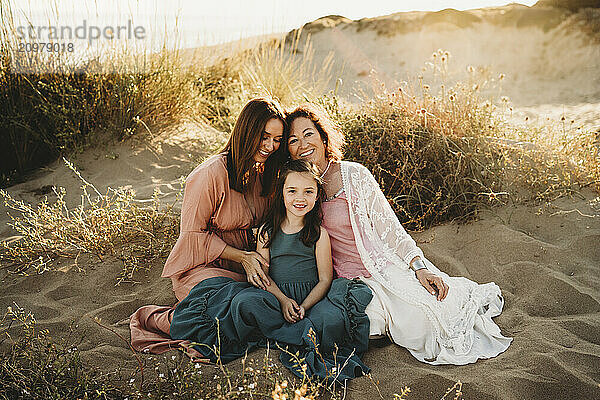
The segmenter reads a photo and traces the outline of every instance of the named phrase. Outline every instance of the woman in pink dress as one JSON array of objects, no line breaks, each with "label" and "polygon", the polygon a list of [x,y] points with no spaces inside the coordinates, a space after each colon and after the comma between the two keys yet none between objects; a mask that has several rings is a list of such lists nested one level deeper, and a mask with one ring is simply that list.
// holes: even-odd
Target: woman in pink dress
[{"label": "woman in pink dress", "polygon": [[[369,320],[364,311],[372,296],[370,291],[363,283],[343,280],[332,286],[338,289],[335,297],[323,299],[313,306],[312,313],[300,321],[289,323],[284,319],[279,302],[275,296],[264,289],[271,284],[262,267],[268,262],[254,250],[252,229],[258,227],[271,202],[274,180],[284,155],[284,146],[278,151],[284,132],[284,113],[276,102],[264,99],[253,99],[246,105],[239,116],[229,141],[221,153],[213,156],[194,169],[187,178],[181,213],[180,235],[165,264],[162,276],[171,279],[178,302],[177,307],[145,306],[137,310],[130,319],[131,343],[135,350],[160,353],[182,345],[193,353],[192,349],[213,361],[227,362],[243,356],[249,351],[270,341],[288,348],[289,352],[281,352],[280,361],[300,377],[304,373],[291,354],[299,354],[306,365],[306,375],[338,380],[352,379],[370,371],[358,357],[367,349]],[[337,376],[330,375],[336,366]],[[317,334],[314,342],[311,331]],[[218,354],[212,349],[219,347]]]},{"label": "woman in pink dress", "polygon": [[[263,289],[269,282],[260,265],[266,262],[256,251],[252,251],[252,229],[257,227],[268,208],[279,162],[279,149],[284,130],[285,113],[277,102],[269,99],[260,98],[249,101],[241,112],[228,142],[220,154],[214,155],[198,166],[187,176],[181,213],[180,235],[164,266],[162,277],[171,279],[177,301],[182,301],[197,284],[209,278],[222,277],[241,282],[248,282]],[[136,350],[160,353],[182,344],[182,340],[172,340],[169,334],[174,307],[154,306],[143,306],[130,317],[131,344]]]},{"label": "woman in pink dress", "polygon": [[396,343],[408,349],[418,360],[432,364],[465,364],[474,362],[478,359],[494,357],[506,350],[512,339],[504,337],[491,318],[500,314],[503,306],[503,299],[499,288],[495,283],[479,284],[462,277],[451,277],[441,271],[425,258],[422,252],[401,225],[371,173],[361,164],[341,160],[342,154],[343,136],[333,125],[322,110],[313,105],[303,105],[291,112],[287,118],[289,132],[286,136],[287,148],[292,159],[305,159],[314,163],[321,171],[327,198],[323,205],[323,225],[330,235],[334,269],[338,277],[358,278],[372,288],[373,298],[366,310],[370,323],[370,333],[372,337],[387,335]]}]

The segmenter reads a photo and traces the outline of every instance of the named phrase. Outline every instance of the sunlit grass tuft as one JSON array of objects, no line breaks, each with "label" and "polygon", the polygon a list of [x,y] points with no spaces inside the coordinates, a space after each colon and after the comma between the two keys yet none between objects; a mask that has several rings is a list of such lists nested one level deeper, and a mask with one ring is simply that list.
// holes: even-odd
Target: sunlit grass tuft
[{"label": "sunlit grass tuft", "polygon": [[5,206],[17,213],[9,224],[19,235],[0,241],[0,263],[13,272],[22,274],[41,273],[56,268],[55,261],[59,259],[76,260],[82,254],[89,254],[101,260],[108,256],[117,257],[123,264],[122,271],[116,282],[133,282],[135,273],[140,270],[147,270],[153,261],[167,257],[179,233],[179,219],[172,211],[174,204],[181,196],[181,190],[172,204],[161,208],[156,191],[150,207],[137,200],[134,190],[121,188],[116,189],[108,188],[107,193],[100,193],[96,187],[84,179],[69,161],[64,160],[67,165],[81,181],[81,203],[75,207],[65,204],[66,188],[52,188],[57,199],[51,203],[46,199],[36,206],[15,199],[6,191],[0,190]]},{"label": "sunlit grass tuft", "polygon": [[351,105],[331,94],[318,100],[346,136],[345,159],[362,163],[373,173],[401,221],[409,229],[421,230],[446,221],[464,221],[475,217],[481,207],[533,201],[549,201],[561,196],[572,194],[587,186],[600,190],[600,140],[597,133],[573,129],[563,120],[560,125],[514,127],[506,122],[502,115],[512,112],[510,99],[505,96],[494,97],[488,93],[500,93],[494,86],[502,82],[503,76],[491,77],[489,71],[468,68],[469,80],[448,85],[446,73],[451,55],[446,51],[440,50],[433,54],[430,64],[437,92],[420,76],[412,86],[406,82],[392,88],[381,83],[374,95],[365,95],[359,104]]}]

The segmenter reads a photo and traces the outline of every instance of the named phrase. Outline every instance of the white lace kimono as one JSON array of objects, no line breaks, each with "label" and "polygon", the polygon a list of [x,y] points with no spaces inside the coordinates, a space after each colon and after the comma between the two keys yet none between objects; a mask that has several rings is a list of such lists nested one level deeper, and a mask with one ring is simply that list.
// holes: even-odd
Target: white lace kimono
[{"label": "white lace kimono", "polygon": [[[503,299],[499,288],[494,282],[480,285],[463,277],[450,277],[438,269],[424,257],[422,252],[403,228],[371,173],[361,164],[343,161],[341,165],[341,173],[350,213],[350,220],[357,248],[362,262],[372,277],[362,279],[374,291],[374,299],[366,310],[372,322],[372,333],[388,333],[396,343],[406,347],[418,360],[434,364],[465,364],[475,362],[478,358],[492,358],[507,349],[512,339],[502,336],[498,327],[491,318],[500,314],[503,306]],[[409,266],[409,262],[417,255],[423,259],[429,270],[441,276],[450,288],[446,299],[439,301],[422,286]],[[385,331],[377,332],[377,323],[385,321]]]}]

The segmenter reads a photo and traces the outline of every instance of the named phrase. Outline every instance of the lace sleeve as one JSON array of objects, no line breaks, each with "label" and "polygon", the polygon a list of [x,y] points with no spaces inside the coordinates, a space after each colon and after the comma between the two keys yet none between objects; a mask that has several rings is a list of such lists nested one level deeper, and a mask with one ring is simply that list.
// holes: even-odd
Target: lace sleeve
[{"label": "lace sleeve", "polygon": [[366,196],[365,206],[366,204],[367,221],[374,234],[372,240],[379,242],[390,256],[393,254],[405,262],[396,264],[407,269],[411,260],[416,256],[423,258],[423,253],[412,238],[406,231],[401,224],[389,203],[372,174],[366,167],[362,166],[357,170],[362,187],[361,193]]}]

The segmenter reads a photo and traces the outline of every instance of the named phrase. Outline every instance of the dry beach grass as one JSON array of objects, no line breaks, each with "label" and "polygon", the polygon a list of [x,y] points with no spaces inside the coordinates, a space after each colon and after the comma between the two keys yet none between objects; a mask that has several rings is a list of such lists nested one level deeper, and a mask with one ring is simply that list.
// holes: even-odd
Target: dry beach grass
[{"label": "dry beach grass", "polygon": [[[600,156],[596,131],[567,119],[541,124],[509,124],[514,102],[536,96],[512,91],[512,101],[503,97],[504,77],[476,65],[460,79],[454,79],[452,62],[465,62],[459,51],[429,51],[413,70],[416,79],[396,82],[384,73],[353,74],[371,82],[368,91],[357,84],[352,97],[345,94],[352,80],[334,65],[343,55],[331,56],[325,43],[336,38],[338,25],[332,23],[313,33],[312,42],[277,40],[190,68],[175,52],[154,58],[156,68],[153,74],[117,74],[74,73],[22,76],[9,71],[10,26],[3,17],[0,102],[4,149],[13,149],[17,160],[3,171],[5,185],[23,181],[2,190],[3,200],[13,218],[1,217],[0,306],[5,312],[0,329],[0,398],[276,398],[323,397],[361,399],[374,397],[420,399],[459,397],[485,399],[593,398],[600,395],[598,364],[600,360],[600,252],[600,202],[598,195]],[[223,365],[192,364],[182,353],[134,356],[128,345],[128,316],[142,304],[174,304],[169,280],[159,279],[163,262],[177,233],[182,177],[223,143],[241,106],[253,95],[271,93],[289,105],[308,99],[321,104],[347,135],[346,158],[364,163],[374,173],[402,222],[411,229],[428,258],[444,271],[482,282],[494,281],[502,288],[507,305],[496,321],[506,335],[516,338],[506,354],[468,366],[431,366],[418,363],[407,351],[394,345],[372,346],[363,359],[373,370],[371,378],[361,378],[335,390],[294,379],[274,361],[277,350],[252,352],[244,361]],[[64,155],[73,162],[58,160],[28,176],[26,165],[37,158],[35,148]],[[377,32],[362,22],[361,31],[348,33],[358,41]],[[441,43],[449,33],[441,32],[436,37]],[[345,83],[335,87],[339,73]],[[405,35],[388,35],[402,42]],[[387,46],[388,34],[379,39]]]}]

